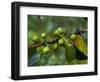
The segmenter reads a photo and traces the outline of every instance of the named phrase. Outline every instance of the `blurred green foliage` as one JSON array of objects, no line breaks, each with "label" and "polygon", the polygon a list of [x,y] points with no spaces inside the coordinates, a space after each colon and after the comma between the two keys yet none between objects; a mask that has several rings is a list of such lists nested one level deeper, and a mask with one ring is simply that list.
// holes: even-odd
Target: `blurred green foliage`
[{"label": "blurred green foliage", "polygon": [[[50,40],[53,38],[55,38],[55,36],[53,34],[54,30],[55,30],[59,27],[60,27],[64,28],[66,33],[72,33],[77,28],[87,29],[88,19],[85,17],[78,17],[56,16],[46,16],[32,15],[28,15],[28,47],[30,44],[34,44],[32,37],[34,36],[34,33],[40,35],[45,32],[47,33],[47,38],[45,39]],[[48,45],[50,49],[50,52],[44,55],[45,54],[40,53],[40,49],[41,51],[43,46],[41,46],[37,48],[28,49],[28,66],[38,66],[55,65],[66,65],[73,64],[71,65],[76,64],[85,64],[89,63],[86,61],[88,60],[87,58],[82,60],[75,59],[77,58],[75,57],[77,53],[76,54],[76,50],[72,45],[71,47],[65,46],[66,47],[61,46],[57,46],[59,47],[55,50],[54,51],[52,46],[55,44],[51,44],[49,45]],[[84,33],[82,36],[86,44],[87,44],[87,33]],[[70,41],[70,39],[67,40]],[[80,56],[79,54],[78,56]]]}]

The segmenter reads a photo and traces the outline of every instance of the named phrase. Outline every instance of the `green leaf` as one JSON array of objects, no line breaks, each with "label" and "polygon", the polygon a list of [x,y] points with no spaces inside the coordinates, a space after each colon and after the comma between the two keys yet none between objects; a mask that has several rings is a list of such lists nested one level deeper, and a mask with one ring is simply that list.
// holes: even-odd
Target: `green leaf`
[{"label": "green leaf", "polygon": [[71,62],[72,61],[75,59],[75,48],[71,45],[69,41],[71,41],[67,38],[64,44],[65,50],[65,54],[66,60],[68,63],[69,65]]},{"label": "green leaf", "polygon": [[76,35],[76,39],[74,40],[73,41],[74,45],[77,49],[83,53],[85,53],[83,54],[87,56],[87,48],[86,44],[81,35]]},{"label": "green leaf", "polygon": [[75,49],[75,51],[76,55],[75,53],[75,58],[78,60],[86,60],[88,57],[76,47],[74,45]]},{"label": "green leaf", "polygon": [[65,46],[65,54],[66,60],[70,65],[70,62],[74,60],[75,58],[75,50],[73,46]]}]

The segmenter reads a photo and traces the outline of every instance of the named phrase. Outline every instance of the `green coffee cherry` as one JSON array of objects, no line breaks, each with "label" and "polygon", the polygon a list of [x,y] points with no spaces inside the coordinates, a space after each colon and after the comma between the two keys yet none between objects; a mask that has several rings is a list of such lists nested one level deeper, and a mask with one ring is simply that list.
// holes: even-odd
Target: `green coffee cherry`
[{"label": "green coffee cherry", "polygon": [[55,30],[54,33],[55,36],[59,36],[59,34],[60,34],[58,30]]},{"label": "green coffee cherry", "polygon": [[46,38],[47,34],[45,32],[41,34],[42,39],[43,38]]},{"label": "green coffee cherry", "polygon": [[55,51],[58,47],[58,44],[56,42],[53,46],[53,48]]},{"label": "green coffee cherry", "polygon": [[59,27],[58,29],[59,33],[64,33],[64,28]]},{"label": "green coffee cherry", "polygon": [[47,54],[50,50],[48,46],[47,46],[43,48],[42,52],[43,54]]},{"label": "green coffee cherry", "polygon": [[74,34],[73,34],[69,37],[73,40],[77,39],[76,38],[76,35]]},{"label": "green coffee cherry", "polygon": [[63,45],[64,44],[64,40],[63,39],[59,39],[58,42],[59,45]]},{"label": "green coffee cherry", "polygon": [[33,41],[35,42],[39,42],[40,40],[40,36],[38,34],[34,34],[32,38]]}]

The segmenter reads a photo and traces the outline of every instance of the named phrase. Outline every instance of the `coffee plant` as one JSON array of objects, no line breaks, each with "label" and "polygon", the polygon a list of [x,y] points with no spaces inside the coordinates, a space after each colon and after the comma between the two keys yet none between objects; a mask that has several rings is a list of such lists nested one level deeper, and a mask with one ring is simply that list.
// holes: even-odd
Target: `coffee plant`
[{"label": "coffee plant", "polygon": [[[30,66],[35,65],[33,66],[37,65],[35,66],[44,65],[50,65],[50,62],[52,62],[54,61],[54,64],[52,63],[52,65],[57,65],[57,64],[60,65],[64,62],[63,64],[85,64],[87,63],[87,57],[88,59],[87,52],[87,47],[83,37],[82,36],[83,34],[87,32],[87,30],[82,29],[78,29],[78,32],[77,30],[71,33],[67,33],[65,30],[65,28],[59,27],[55,30],[54,29],[54,33],[53,31],[52,34],[54,37],[50,39],[48,39],[48,35],[49,36],[47,32],[44,32],[40,34],[36,33],[33,33],[32,38],[32,42],[33,43],[29,44],[28,49],[28,55],[31,55],[27,58],[31,61],[28,62]],[[63,54],[64,52],[63,58],[65,59],[61,62],[59,61],[60,60],[55,57],[57,57],[57,53],[56,54],[56,55],[53,53],[57,52],[59,52],[59,48],[60,49],[63,48]],[[48,59],[51,58],[50,60]],[[49,61],[49,64],[48,63]]]},{"label": "coffee plant", "polygon": [[86,17],[82,17],[64,16],[55,16],[37,15],[28,15],[27,17],[28,35],[27,39],[28,43],[28,48],[27,61],[28,59],[27,65],[30,66],[42,66],[59,65],[69,65],[84,64],[88,64],[88,55],[87,51],[88,39],[87,35],[88,33],[87,29],[88,27],[88,18]]}]

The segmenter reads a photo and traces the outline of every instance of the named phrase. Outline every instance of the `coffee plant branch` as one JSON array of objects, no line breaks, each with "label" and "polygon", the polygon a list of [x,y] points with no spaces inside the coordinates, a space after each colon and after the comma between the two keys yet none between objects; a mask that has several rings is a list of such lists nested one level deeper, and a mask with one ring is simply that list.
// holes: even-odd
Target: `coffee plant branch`
[{"label": "coffee plant branch", "polygon": [[[52,39],[43,41],[45,42],[40,43],[30,44],[28,45],[28,49],[35,48],[42,46],[45,44],[46,41],[47,44],[51,44],[56,43],[59,39],[60,38],[56,38]],[[82,34],[87,32],[87,29],[81,29],[81,30],[76,32],[70,33],[65,33],[63,34],[70,36],[68,35],[77,34]]]}]

